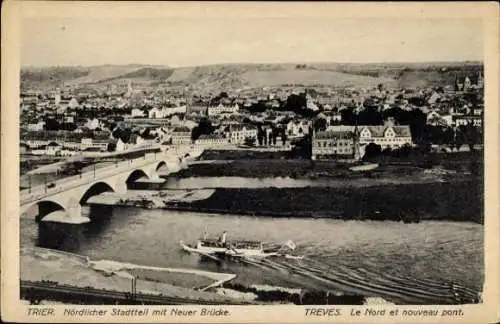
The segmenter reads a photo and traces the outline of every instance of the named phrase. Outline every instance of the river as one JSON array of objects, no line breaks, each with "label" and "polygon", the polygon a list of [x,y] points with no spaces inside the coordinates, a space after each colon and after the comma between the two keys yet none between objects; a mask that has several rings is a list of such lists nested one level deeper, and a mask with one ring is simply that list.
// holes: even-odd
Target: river
[{"label": "river", "polygon": [[[380,296],[398,303],[415,303],[446,302],[444,297],[449,291],[449,283],[455,283],[465,291],[478,292],[482,290],[483,274],[483,225],[471,223],[426,221],[416,224],[406,224],[398,222],[348,221],[329,219],[300,219],[208,214],[122,207],[113,207],[108,211],[110,219],[98,226],[84,227],[71,251],[90,256],[92,260],[105,259],[155,266],[195,268],[236,273],[238,282],[245,284],[255,283],[279,286],[361,293],[368,295]],[[231,262],[220,265],[210,261],[201,261],[198,256],[185,254],[179,250],[179,241],[193,242],[204,232],[219,234],[224,230],[229,231],[229,238],[255,240],[278,243],[292,239],[297,246],[296,253],[305,256],[304,260],[276,261],[271,263],[251,265]],[[37,244],[38,227],[33,219],[21,218],[21,246],[31,246]]]}]

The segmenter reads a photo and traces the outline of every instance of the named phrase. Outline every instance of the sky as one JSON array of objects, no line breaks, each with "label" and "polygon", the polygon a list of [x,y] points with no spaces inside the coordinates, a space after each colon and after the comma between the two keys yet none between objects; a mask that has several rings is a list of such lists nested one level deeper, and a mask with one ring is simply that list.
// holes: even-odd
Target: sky
[{"label": "sky", "polygon": [[69,18],[35,17],[22,19],[21,38],[21,66],[59,66],[115,64],[132,64],[165,65],[173,67],[226,63],[343,62],[365,63],[379,62],[483,61],[483,36],[481,20],[468,19],[368,18],[343,19],[300,17],[290,18],[168,17],[134,18]]}]

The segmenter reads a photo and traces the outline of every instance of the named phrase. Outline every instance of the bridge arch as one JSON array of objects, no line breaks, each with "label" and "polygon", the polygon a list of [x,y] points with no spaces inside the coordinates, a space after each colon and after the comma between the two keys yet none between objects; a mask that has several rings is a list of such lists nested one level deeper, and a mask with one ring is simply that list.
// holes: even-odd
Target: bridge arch
[{"label": "bridge arch", "polygon": [[164,161],[162,161],[158,163],[155,169],[155,171],[157,171],[164,167],[167,167],[167,163]]},{"label": "bridge arch", "polygon": [[29,208],[31,209],[34,205],[38,207],[38,212],[35,219],[37,223],[39,222],[46,216],[53,212],[60,211],[66,211],[65,208],[58,203],[54,201],[50,200],[43,200],[33,204],[33,206]]},{"label": "bridge arch", "polygon": [[139,179],[145,177],[149,179],[148,175],[147,174],[144,170],[140,169],[136,169],[130,173],[126,180],[127,188],[128,186],[128,185],[133,183]]},{"label": "bridge arch", "polygon": [[85,204],[88,200],[90,198],[97,195],[101,194],[105,192],[115,192],[115,189],[109,184],[105,182],[97,182],[88,188],[80,199],[79,204],[81,205]]}]

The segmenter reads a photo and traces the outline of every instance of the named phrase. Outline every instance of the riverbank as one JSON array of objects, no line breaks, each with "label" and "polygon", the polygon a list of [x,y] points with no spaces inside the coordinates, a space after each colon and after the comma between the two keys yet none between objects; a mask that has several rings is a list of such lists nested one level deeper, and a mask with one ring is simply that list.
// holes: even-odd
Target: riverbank
[{"label": "riverbank", "polygon": [[[167,296],[169,297],[223,303],[221,304],[239,303],[240,301],[230,296],[224,296],[215,292],[196,290],[200,284],[207,288],[214,283],[221,284],[234,278],[234,274],[217,273],[198,270],[149,267],[106,260],[92,261],[81,255],[34,247],[30,248],[25,247],[20,249],[20,258],[21,280],[33,282],[39,282],[43,281],[83,288],[89,287],[111,291],[124,292],[130,292],[132,278],[137,274],[136,289],[138,293]],[[155,274],[155,280],[150,280],[153,273]]]},{"label": "riverbank", "polygon": [[[181,170],[173,176],[178,178],[201,177],[240,177],[257,178],[280,177],[289,177],[295,179],[318,179],[331,178],[352,179],[367,176],[363,173],[350,171],[347,164],[334,161],[317,161],[294,159],[264,158],[250,158],[246,159],[232,159],[222,160],[212,159],[218,163],[200,163],[191,165],[186,169]],[[482,175],[482,161],[476,158],[455,155],[449,156],[434,155],[425,160],[383,159],[378,160],[379,167],[369,173],[371,177],[389,177],[397,179],[402,176],[413,175],[425,170],[442,169],[462,174]]]},{"label": "riverbank", "polygon": [[[86,256],[61,251],[39,248],[25,248],[20,249],[21,273],[21,280],[26,283],[63,288],[87,289],[90,291],[130,293],[131,281],[135,277],[136,293],[203,302],[226,304],[256,303],[261,304],[300,304],[304,305],[323,304],[373,304],[374,297],[366,297],[362,295],[337,291],[307,290],[265,285],[244,284],[235,280],[236,275],[225,273],[219,273],[193,269],[167,268],[148,266],[106,260],[92,261]],[[56,294],[43,294],[25,291],[25,297],[46,305],[71,303],[66,300],[59,300]],[[391,304],[381,298],[376,298],[376,303]]]},{"label": "riverbank", "polygon": [[[169,185],[174,188],[158,191],[131,191],[125,196],[109,193],[93,197],[87,202],[91,204],[126,206],[219,214],[229,214],[276,217],[319,218],[331,218],[349,220],[386,220],[410,222],[418,222],[422,220],[436,220],[467,221],[483,224],[483,201],[482,180],[476,176],[434,171],[427,170],[419,174],[403,176],[399,178],[369,178],[326,180],[299,180],[287,178],[262,179],[232,178],[214,178],[218,181],[210,182],[210,178],[198,178],[178,179]],[[213,188],[203,188],[208,182]],[[205,189],[194,189],[198,186]]]},{"label": "riverbank", "polygon": [[438,220],[469,221],[483,224],[483,205],[482,180],[475,178],[459,179],[453,181],[380,185],[356,187],[314,187],[292,188],[217,188],[214,193],[206,199],[188,202],[178,201],[165,201],[165,209],[212,213],[283,217],[333,218],[363,220],[367,219],[378,220],[389,220],[411,222],[417,222],[421,220]]}]

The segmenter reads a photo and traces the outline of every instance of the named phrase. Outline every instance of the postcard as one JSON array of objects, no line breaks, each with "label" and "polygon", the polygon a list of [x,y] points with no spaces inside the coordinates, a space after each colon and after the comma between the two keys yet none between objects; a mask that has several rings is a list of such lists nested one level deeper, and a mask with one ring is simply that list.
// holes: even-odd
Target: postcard
[{"label": "postcard", "polygon": [[1,302],[2,319],[13,322],[250,323],[376,322],[483,323],[499,321],[498,148],[499,12],[497,3],[406,3],[234,2],[6,1],[2,11]]}]

